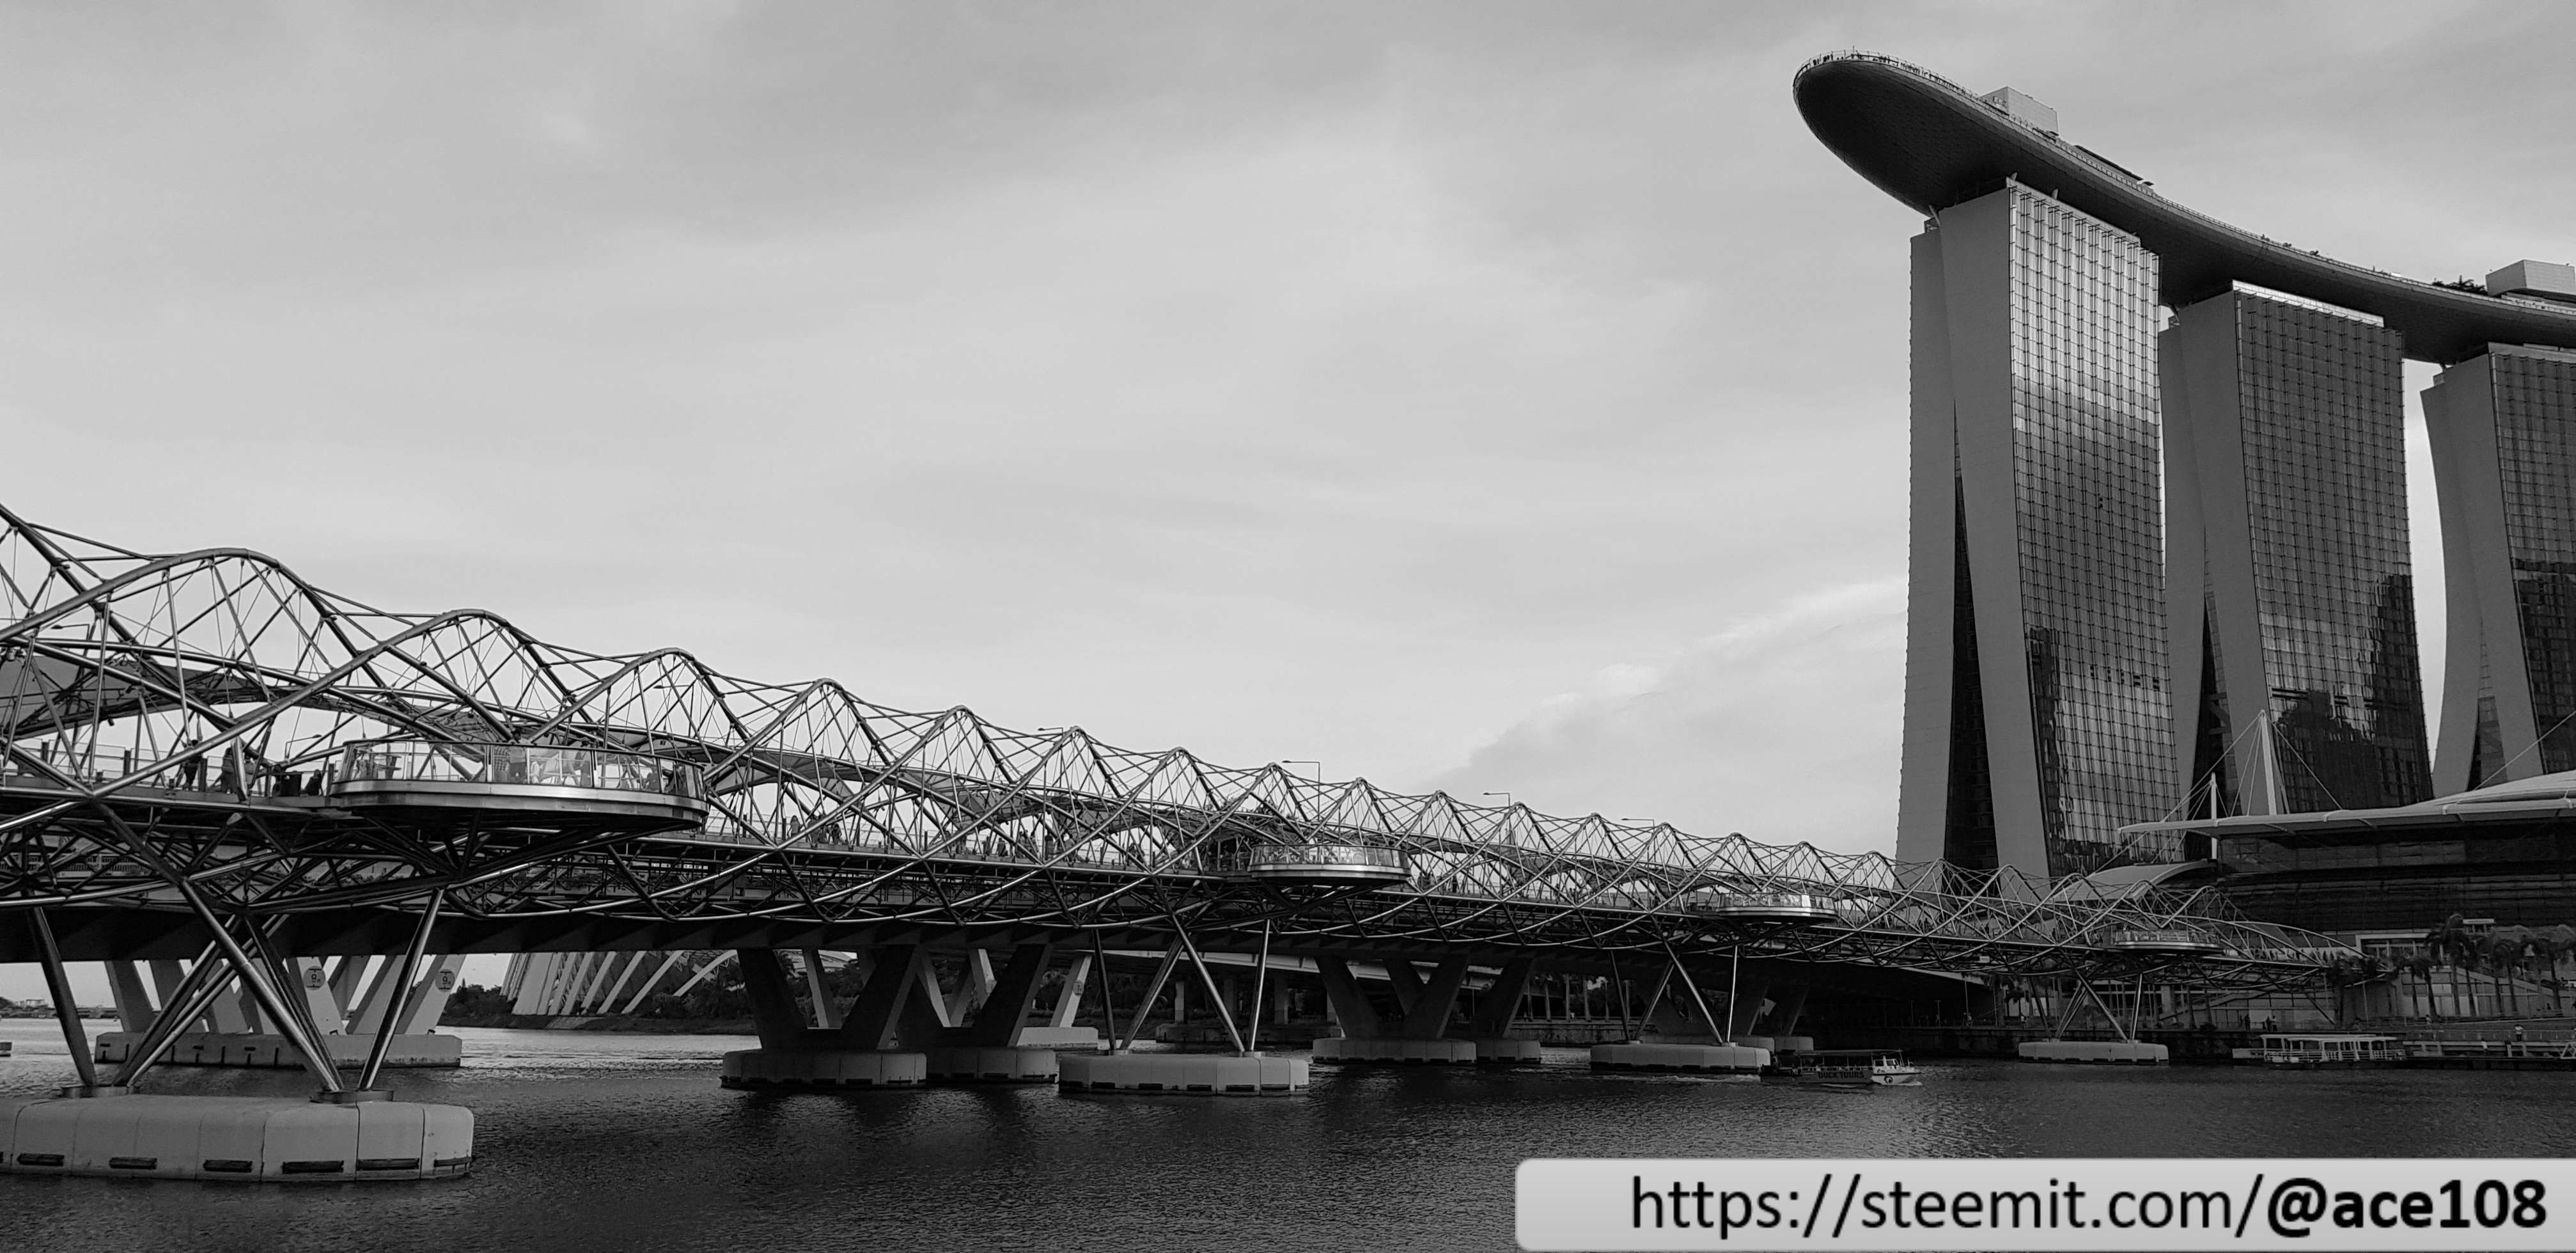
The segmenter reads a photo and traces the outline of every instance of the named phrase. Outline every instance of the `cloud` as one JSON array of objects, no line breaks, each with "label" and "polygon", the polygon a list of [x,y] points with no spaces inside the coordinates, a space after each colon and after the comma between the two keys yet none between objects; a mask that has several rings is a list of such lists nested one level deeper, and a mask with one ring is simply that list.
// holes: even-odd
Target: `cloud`
[{"label": "cloud", "polygon": [[1886,851],[1893,842],[1901,698],[1906,596],[1901,578],[1841,585],[1794,598],[1706,637],[1666,659],[1604,667],[1584,689],[1547,699],[1438,780],[1438,786],[1471,799],[1486,791],[1509,791],[1515,800],[1561,814],[1596,809],[1613,818],[1656,818],[1710,836],[1734,830],[1773,844],[1806,842],[1841,851]]}]

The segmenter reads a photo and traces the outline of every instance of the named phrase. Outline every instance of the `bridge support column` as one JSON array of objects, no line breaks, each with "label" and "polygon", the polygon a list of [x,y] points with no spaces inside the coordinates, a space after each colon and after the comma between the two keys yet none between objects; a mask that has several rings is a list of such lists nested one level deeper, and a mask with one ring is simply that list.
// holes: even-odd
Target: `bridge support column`
[{"label": "bridge support column", "polygon": [[1059,1069],[1056,1053],[1042,1045],[1019,1047],[1024,1021],[1035,999],[1053,950],[1049,943],[1034,943],[1017,946],[1001,971],[995,974],[981,949],[970,953],[968,979],[976,982],[978,970],[987,988],[970,1024],[947,1033],[952,1038],[928,1049],[927,1077],[931,1082],[1048,1083],[1057,1081]]},{"label": "bridge support column", "polygon": [[1771,1007],[1755,1027],[1757,1035],[1768,1038],[1775,1053],[1813,1051],[1812,1038],[1795,1034],[1810,990],[1806,985],[1791,985],[1774,989]]},{"label": "bridge support column", "polygon": [[[1663,1039],[1596,1045],[1591,1049],[1591,1065],[1595,1070],[1671,1072],[1754,1075],[1771,1063],[1769,1049],[1717,1038],[1720,1031],[1732,1035],[1739,1013],[1748,1027],[1752,1016],[1743,1012],[1758,1004],[1759,992],[1747,999],[1739,988],[1736,1004],[1730,1004],[1721,1019],[1676,951],[1669,954],[1664,979],[1681,983],[1681,994],[1674,998],[1667,1017],[1650,1009],[1647,1020]],[[1705,1034],[1700,1040],[1671,1038],[1693,1032],[1680,1019],[1685,1008],[1695,1012]],[[1659,984],[1654,1000],[1661,1003],[1663,985]]]},{"label": "bridge support column", "polygon": [[1315,960],[1330,1014],[1346,1039],[1374,1039],[1383,1034],[1375,1007],[1370,1005],[1344,959],[1337,956],[1318,956]]},{"label": "bridge support column", "polygon": [[112,999],[122,1031],[136,1034],[148,1029],[154,1015],[153,1007],[144,986],[141,972],[136,962],[125,960],[106,961]]},{"label": "bridge support column", "polygon": [[1525,957],[1506,960],[1485,992],[1466,1030],[1475,1047],[1477,1064],[1512,1064],[1540,1061],[1541,1051],[1539,1041],[1515,1039],[1510,1036],[1534,969],[1534,961]]},{"label": "bridge support column", "polygon": [[[1136,1031],[1162,988],[1184,957],[1211,999],[1213,1007],[1236,1051],[1231,1055],[1126,1052],[1123,1046],[1106,1053],[1069,1052],[1057,1056],[1059,1091],[1067,1095],[1166,1094],[1222,1096],[1291,1095],[1309,1090],[1310,1065],[1307,1058],[1268,1056],[1252,1050],[1205,959],[1176,914],[1171,917],[1173,939],[1136,1010]],[[1183,982],[1174,988],[1177,1019]],[[1104,997],[1104,1015],[1112,1009]]]},{"label": "bridge support column", "polygon": [[1338,958],[1317,958],[1335,1017],[1343,1024],[1343,1036],[1317,1038],[1312,1049],[1314,1061],[1340,1063],[1443,1064],[1473,1063],[1478,1056],[1473,1040],[1443,1038],[1469,967],[1463,955],[1443,959],[1427,984],[1408,960],[1389,959],[1384,962],[1404,1016],[1394,1032],[1388,1033],[1360,992],[1345,963]]},{"label": "bridge support column", "polygon": [[917,945],[880,946],[869,977],[834,1031],[811,1026],[797,1005],[787,974],[774,949],[737,950],[762,1047],[725,1054],[720,1082],[727,1088],[858,1088],[918,1086],[927,1076],[928,1058],[921,1048],[931,1043],[945,1013],[929,975],[928,954]]},{"label": "bridge support column", "polygon": [[[0,1173],[232,1180],[327,1176],[358,1179],[416,1179],[464,1174],[472,1165],[473,1114],[462,1107],[386,1100],[383,1093],[347,1090],[314,1044],[317,1024],[299,1012],[295,999],[310,988],[260,986],[262,975],[292,976],[300,967],[258,952],[262,935],[246,926],[247,938],[221,932],[183,976],[173,962],[156,1012],[132,963],[111,963],[111,982],[130,1025],[138,1026],[133,1052],[105,1083],[80,1034],[69,988],[51,930],[39,911],[30,919],[82,1084],[47,1098],[0,1099]],[[329,1086],[311,1099],[132,1094],[131,1086],[185,1028],[193,1026],[236,979],[251,987],[287,1031],[299,1064],[317,1071]]]},{"label": "bridge support column", "polygon": [[1769,985],[1766,980],[1744,980],[1735,988],[1733,997],[1724,1011],[1727,1019],[1726,1040],[1734,1041],[1751,1034],[1766,1001]]}]

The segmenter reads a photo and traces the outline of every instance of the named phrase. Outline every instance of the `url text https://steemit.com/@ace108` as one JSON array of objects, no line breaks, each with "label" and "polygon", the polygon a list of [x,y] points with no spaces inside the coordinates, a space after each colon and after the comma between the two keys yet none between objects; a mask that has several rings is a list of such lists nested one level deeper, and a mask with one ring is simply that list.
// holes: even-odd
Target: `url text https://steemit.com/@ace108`
[{"label": "url text https://steemit.com/@ace108", "polygon": [[1516,1184],[1516,1234],[1522,1248],[1533,1250],[2576,1250],[2576,1159],[1529,1159],[1520,1164]]}]

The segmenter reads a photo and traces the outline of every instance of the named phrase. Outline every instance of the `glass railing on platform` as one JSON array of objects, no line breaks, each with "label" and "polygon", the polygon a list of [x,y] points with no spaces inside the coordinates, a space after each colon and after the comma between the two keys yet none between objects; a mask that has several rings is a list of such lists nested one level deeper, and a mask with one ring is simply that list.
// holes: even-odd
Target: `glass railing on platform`
[{"label": "glass railing on platform", "polygon": [[1390,883],[1402,881],[1408,875],[1402,850],[1390,847],[1341,842],[1256,844],[1245,850],[1242,874],[1256,881],[1279,883]]},{"label": "glass railing on platform", "polygon": [[1711,891],[1693,894],[1682,901],[1683,909],[1700,917],[1737,922],[1789,924],[1831,922],[1839,919],[1835,901],[1830,897],[1796,892]]},{"label": "glass railing on platform", "polygon": [[2225,946],[2216,939],[2201,932],[2178,929],[2136,929],[2111,932],[2103,938],[2101,946],[2115,951],[2150,954],[2194,954],[2219,952]]},{"label": "glass railing on platform", "polygon": [[694,801],[703,799],[703,779],[696,765],[662,757],[603,748],[529,744],[380,741],[350,746],[342,751],[333,783],[336,788],[363,782],[457,783],[549,787],[648,793]]}]

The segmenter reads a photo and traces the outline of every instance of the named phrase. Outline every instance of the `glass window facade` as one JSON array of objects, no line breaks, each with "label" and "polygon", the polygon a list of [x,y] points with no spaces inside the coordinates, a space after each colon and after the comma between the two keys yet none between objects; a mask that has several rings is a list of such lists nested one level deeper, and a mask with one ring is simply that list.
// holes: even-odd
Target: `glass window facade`
[{"label": "glass window facade", "polygon": [[2132,236],[2031,189],[2013,184],[1938,214],[1917,245],[1915,562],[1942,561],[1944,578],[1915,578],[1921,599],[1910,623],[1907,767],[1898,846],[1967,869],[2004,867],[2055,877],[2172,855],[2180,837],[2120,835],[2121,827],[2163,818],[2175,797],[2165,640],[2156,321],[2157,260]]},{"label": "glass window facade", "polygon": [[2189,423],[2197,470],[2207,480],[2192,494],[2203,516],[2177,517],[2176,526],[2198,528],[2191,547],[2203,550],[2208,670],[2195,738],[2194,777],[2215,783],[2228,808],[2245,812],[2303,812],[2412,804],[2431,795],[2407,523],[2401,343],[2375,319],[2240,290],[2184,311],[2165,351],[2199,355],[2184,368],[2221,374],[2219,386],[2167,398],[2169,420]]},{"label": "glass window facade", "polygon": [[2039,193],[2015,187],[2011,267],[2013,473],[2025,663],[2028,667],[2042,817],[2051,875],[2079,873],[2137,858],[2118,836],[2120,826],[2162,818],[2173,801],[2165,639],[2156,346],[2156,260],[2134,237]]},{"label": "glass window facade", "polygon": [[2541,773],[2576,769],[2576,360],[2527,353],[2499,352],[2489,355],[2497,458],[2516,609]]}]

